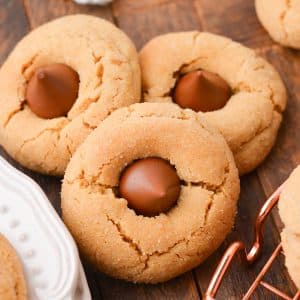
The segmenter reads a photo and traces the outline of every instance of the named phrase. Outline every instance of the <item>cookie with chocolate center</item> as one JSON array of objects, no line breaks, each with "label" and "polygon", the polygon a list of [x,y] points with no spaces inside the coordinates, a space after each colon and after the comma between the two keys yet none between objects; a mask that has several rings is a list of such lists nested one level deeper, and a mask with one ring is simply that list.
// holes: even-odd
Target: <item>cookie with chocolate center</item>
[{"label": "cookie with chocolate center", "polygon": [[135,47],[126,35],[112,24],[99,18],[85,15],[75,15],[63,17],[45,24],[32,31],[19,42],[0,70],[0,143],[12,157],[24,166],[36,171],[52,175],[62,175],[71,156],[79,145],[98,124],[116,109],[140,101],[140,71]]},{"label": "cookie with chocolate center", "polygon": [[147,282],[152,283],[165,281],[196,267],[218,248],[233,226],[239,192],[239,178],[232,154],[223,137],[205,121],[202,116],[188,109],[183,109],[172,103],[139,103],[116,111],[98,126],[78,149],[72,158],[67,168],[62,187],[62,213],[64,221],[75,239],[83,255],[100,270],[112,276],[135,282]]},{"label": "cookie with chocolate center", "polygon": [[140,53],[140,60],[142,72],[142,85],[144,102],[172,102],[183,108],[190,108],[205,118],[222,133],[234,155],[237,166],[241,175],[249,172],[257,167],[267,156],[275,142],[286,104],[286,90],[278,73],[267,61],[260,57],[252,50],[227,38],[209,33],[193,31],[166,34],[154,38],[145,45]]}]

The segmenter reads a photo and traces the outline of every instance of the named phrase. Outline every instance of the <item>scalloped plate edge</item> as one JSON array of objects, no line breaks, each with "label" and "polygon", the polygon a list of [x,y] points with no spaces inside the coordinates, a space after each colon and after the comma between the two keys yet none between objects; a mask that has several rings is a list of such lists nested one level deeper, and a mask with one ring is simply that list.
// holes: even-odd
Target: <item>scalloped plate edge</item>
[{"label": "scalloped plate edge", "polygon": [[[69,265],[67,270],[64,270],[68,277],[65,285],[62,287],[60,292],[55,294],[55,300],[90,300],[91,298],[85,275],[80,261],[77,248],[73,239],[54,209],[46,196],[38,184],[29,177],[9,164],[7,161],[0,156],[0,181],[2,177],[2,182],[11,180],[14,186],[14,191],[18,190],[18,193],[24,193],[22,197],[26,198],[26,205],[29,205],[35,215],[42,216],[44,219],[36,217],[36,220],[42,228],[48,225],[52,225],[48,229],[55,233],[55,235],[48,235],[47,239],[53,240],[51,242],[57,245],[61,254],[65,260],[68,260]],[[31,298],[34,299],[46,300],[46,298],[38,298],[35,296],[34,289],[30,285],[30,278],[27,278],[27,282],[29,286],[29,291],[31,291]],[[16,247],[17,252],[20,252],[18,248]],[[22,261],[22,262],[25,266],[26,262]],[[11,185],[10,181],[7,186]],[[8,235],[7,239],[11,239]]]}]

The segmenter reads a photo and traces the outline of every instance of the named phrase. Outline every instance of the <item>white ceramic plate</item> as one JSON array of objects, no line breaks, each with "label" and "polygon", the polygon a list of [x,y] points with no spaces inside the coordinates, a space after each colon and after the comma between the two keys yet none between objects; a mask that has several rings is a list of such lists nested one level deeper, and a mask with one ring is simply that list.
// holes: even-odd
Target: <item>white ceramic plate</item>
[{"label": "white ceramic plate", "polygon": [[114,0],[74,0],[76,3],[81,4],[92,4],[97,5],[95,4],[101,5],[105,5],[113,1]]},{"label": "white ceramic plate", "polygon": [[25,274],[30,300],[90,300],[91,298],[87,283],[74,241],[47,198],[39,186],[31,179],[7,163],[4,159],[0,157],[0,231],[11,243],[16,250],[22,262]]}]

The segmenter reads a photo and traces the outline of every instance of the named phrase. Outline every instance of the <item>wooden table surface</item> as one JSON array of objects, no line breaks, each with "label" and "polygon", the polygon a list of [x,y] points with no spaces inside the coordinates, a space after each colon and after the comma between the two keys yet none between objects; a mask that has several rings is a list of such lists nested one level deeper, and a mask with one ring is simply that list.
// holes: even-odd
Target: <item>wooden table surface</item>
[{"label": "wooden table surface", "polygon": [[[126,32],[140,49],[145,42],[156,35],[172,31],[193,30],[203,30],[225,35],[255,49],[278,69],[288,89],[289,100],[287,110],[284,114],[284,121],[279,133],[276,145],[266,161],[254,172],[241,178],[241,195],[235,229],[216,253],[203,264],[194,270],[166,283],[155,285],[136,285],[113,279],[93,270],[89,266],[85,266],[87,276],[93,299],[200,299],[207,287],[210,278],[222,254],[231,241],[240,238],[250,246],[253,238],[252,227],[257,212],[264,200],[278,185],[284,181],[300,160],[300,51],[285,49],[273,43],[267,34],[259,24],[255,14],[253,0],[117,0],[112,5],[104,7],[80,6],[65,0],[0,0],[0,59],[2,63],[17,41],[30,30],[51,19],[72,13],[86,13],[104,18],[114,23]],[[261,262],[248,270],[237,261],[233,265],[220,290],[219,299],[240,299],[244,291],[253,279]],[[60,179],[41,175],[24,169],[14,162],[0,148],[0,154],[39,183],[56,209],[60,212]],[[274,265],[270,273],[264,279],[290,294],[295,293],[295,287],[289,278],[281,258]],[[262,256],[262,262],[279,241],[280,223],[276,210],[267,222],[265,251]],[[277,299],[261,287],[252,299]]]}]

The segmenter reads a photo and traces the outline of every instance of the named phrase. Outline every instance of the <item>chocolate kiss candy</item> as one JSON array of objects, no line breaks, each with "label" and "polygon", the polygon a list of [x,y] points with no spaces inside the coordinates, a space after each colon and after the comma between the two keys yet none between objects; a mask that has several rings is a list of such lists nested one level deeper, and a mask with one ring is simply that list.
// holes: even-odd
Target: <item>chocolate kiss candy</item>
[{"label": "chocolate kiss candy", "polygon": [[223,79],[218,75],[207,71],[201,70],[197,70],[188,73],[180,78],[177,83],[175,87],[174,96],[174,102],[180,106],[184,108],[188,108],[192,109],[197,112],[200,111],[205,112],[212,111],[220,109],[225,106],[225,105],[231,96],[231,89],[224,79]]},{"label": "chocolate kiss candy", "polygon": [[79,76],[73,69],[63,64],[51,64],[37,69],[28,84],[26,92],[26,101],[33,112],[38,116],[42,118],[49,119],[59,117],[66,116],[69,110],[70,110],[78,96],[79,82]]},{"label": "chocolate kiss candy", "polygon": [[181,191],[180,180],[175,170],[167,161],[160,158],[144,158],[146,159],[141,159],[134,162],[126,168],[120,178],[119,189],[121,197],[126,199],[130,208],[134,209],[137,214],[141,214],[147,216],[154,216],[167,211],[176,204]]}]

